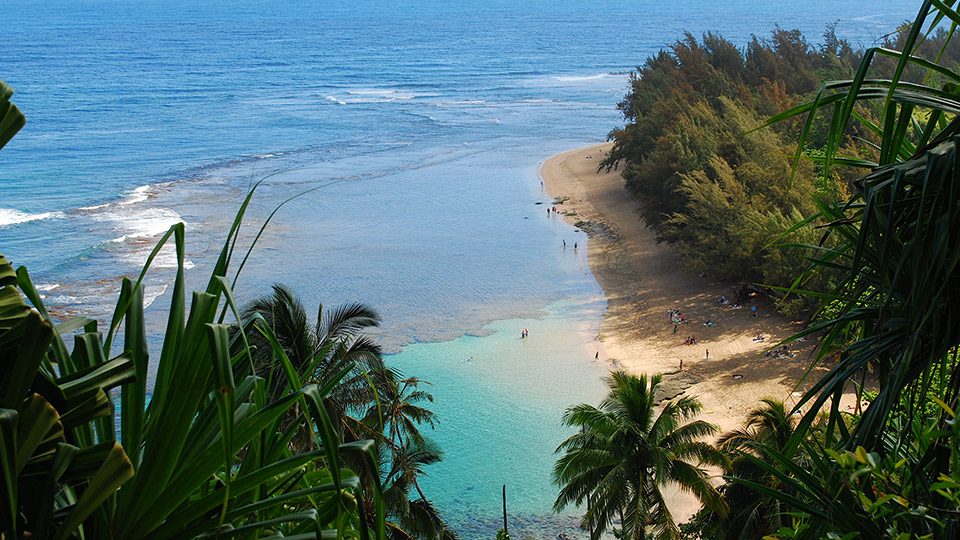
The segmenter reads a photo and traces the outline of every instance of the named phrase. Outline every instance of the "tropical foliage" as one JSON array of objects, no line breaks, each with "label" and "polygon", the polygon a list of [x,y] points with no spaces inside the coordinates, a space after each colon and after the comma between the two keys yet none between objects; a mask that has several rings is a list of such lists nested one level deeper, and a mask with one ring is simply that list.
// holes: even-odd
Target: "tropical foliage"
[{"label": "tropical foliage", "polygon": [[[340,443],[322,402],[345,373],[331,378],[324,387],[305,383],[293,372],[281,347],[273,351],[288,368],[280,396],[271,398],[264,380],[253,373],[250,347],[236,344],[245,340],[246,333],[231,334],[222,322],[225,310],[238,314],[226,276],[232,243],[243,214],[241,209],[205,291],[193,293],[188,311],[183,283],[184,225],[174,225],[150,256],[151,261],[166,241],[173,237],[178,265],[164,341],[159,356],[155,386],[148,400],[146,380],[148,363],[141,280],[124,280],[115,315],[103,334],[95,321],[83,319],[54,324],[23,267],[15,273],[5,264],[5,304],[20,315],[5,320],[0,341],[19,352],[5,356],[4,448],[8,501],[3,530],[11,537],[29,533],[35,537],[189,538],[209,534],[243,537],[318,535],[335,528],[337,535],[384,536],[383,505],[377,505],[373,528],[357,503],[358,476],[342,465],[342,454],[359,454],[372,464],[377,460],[371,442]],[[283,422],[292,413],[309,425],[316,443],[310,451],[296,451],[288,444],[296,430]],[[117,415],[109,390],[118,389],[121,415]],[[71,354],[61,336],[76,331]],[[27,297],[34,309],[25,305],[19,293]]]},{"label": "tropical foliage", "polygon": [[0,148],[3,148],[16,134],[25,124],[25,117],[21,111],[9,100],[14,92],[12,88],[0,79]]},{"label": "tropical foliage", "polygon": [[[338,437],[357,440],[357,422],[347,411],[361,409],[378,400],[370,374],[384,370],[380,347],[364,332],[379,325],[380,318],[371,307],[361,304],[348,304],[324,313],[323,306],[319,306],[316,324],[311,324],[304,306],[288,287],[276,283],[272,295],[258,298],[243,308],[241,315],[243,321],[254,321],[255,328],[269,327],[269,332],[261,331],[253,332],[248,341],[254,347],[253,358],[254,370],[267,381],[272,396],[278,397],[282,393],[284,380],[284,365],[273,351],[271,338],[284,350],[294,371],[307,382],[323,385],[346,372],[324,400],[329,415],[337,427]],[[301,431],[295,440],[300,447],[310,443],[309,432]]]},{"label": "tropical foliage", "polygon": [[[188,308],[184,280],[184,226],[177,223],[161,238],[137,280],[124,279],[114,315],[103,332],[96,321],[82,318],[57,323],[50,317],[25,267],[16,270],[0,255],[0,460],[3,476],[0,535],[5,538],[192,538],[200,536],[302,538],[337,537],[386,538],[385,509],[378,479],[362,488],[357,474],[345,466],[345,456],[370,468],[377,468],[376,446],[370,441],[341,442],[322,402],[350,370],[347,366],[318,385],[299,376],[268,325],[257,326],[283,371],[269,383],[257,374],[247,336],[258,317],[249,318],[240,332],[231,333],[224,322],[227,312],[240,319],[227,275],[237,235],[253,189],[239,210],[205,289],[193,293]],[[148,351],[144,319],[142,281],[156,255],[171,239],[178,263],[153,392],[147,393]],[[23,120],[6,101],[10,90],[3,85],[4,134]],[[304,424],[313,443],[307,450],[289,444]],[[73,350],[68,349],[65,335],[73,337]]]},{"label": "tropical foliage", "polygon": [[[255,299],[242,310],[241,319],[261,330],[248,339],[254,347],[253,360],[254,370],[268,382],[266,387],[282,392],[285,364],[274,352],[274,344],[284,351],[292,368],[304,383],[326,384],[338,380],[322,401],[340,439],[347,441],[370,439],[379,458],[372,469],[363,461],[344,459],[359,473],[363,504],[371,504],[378,493],[382,493],[388,536],[392,538],[456,538],[417,484],[424,467],[442,460],[441,449],[420,433],[418,426],[424,423],[433,426],[436,421],[435,414],[420,405],[433,400],[431,395],[417,388],[423,381],[413,377],[403,379],[398,371],[384,366],[381,349],[366,332],[379,327],[380,317],[373,309],[360,303],[346,304],[329,311],[319,307],[315,325],[310,322],[305,306],[288,287],[276,284],[271,295]],[[312,444],[309,426],[300,416],[288,412],[287,425],[299,424],[291,441],[291,446],[306,451]],[[417,498],[410,496],[415,489]]]},{"label": "tropical foliage", "polygon": [[[953,486],[960,475],[955,414],[960,390],[957,356],[960,343],[960,305],[956,286],[960,278],[960,174],[957,149],[960,69],[937,62],[938,56],[923,58],[921,44],[940,22],[947,21],[952,30],[960,20],[955,10],[937,1],[925,1],[898,49],[870,48],[852,80],[825,82],[814,100],[780,116],[807,113],[808,121],[826,105],[833,105],[823,164],[826,169],[842,163],[870,168],[871,172],[854,183],[855,194],[843,204],[822,205],[818,216],[827,235],[835,239],[833,248],[825,249],[796,285],[823,268],[840,269],[843,279],[824,297],[836,310],[804,333],[825,332],[817,361],[831,361],[830,371],[801,400],[810,407],[782,454],[787,459],[804,440],[815,411],[830,404],[825,438],[839,437],[840,443],[824,457],[819,477],[793,479],[799,494],[827,489],[850,501],[844,513],[835,513],[821,498],[802,497],[797,509],[808,516],[809,537],[831,529],[841,533],[876,530],[885,535],[955,537],[960,529],[960,519]],[[854,160],[841,152],[841,138],[860,107],[874,107],[879,121],[869,124],[878,136],[874,160]],[[869,371],[875,372],[880,387],[865,411],[849,427],[833,396]],[[871,70],[881,57],[896,61],[891,78],[870,78]],[[919,68],[933,75],[918,83],[905,80],[904,75]]]},{"label": "tropical foliage", "polygon": [[[725,472],[727,478],[735,478],[773,490],[784,489],[784,484],[764,467],[757,464],[758,459],[767,465],[775,463],[766,450],[773,449],[781,453],[795,431],[798,418],[780,401],[766,397],[760,406],[749,413],[743,427],[721,435],[715,443],[716,447],[729,457],[729,465]],[[682,529],[691,537],[722,540],[759,539],[775,533],[782,528],[786,506],[776,499],[768,497],[742,483],[729,481],[719,488],[727,511],[722,513],[706,508],[697,514],[690,523],[683,525]],[[811,460],[806,456],[798,456],[795,461],[808,464]]]},{"label": "tropical foliage", "polygon": [[[799,401],[807,413],[781,437],[745,448],[740,455],[760,476],[734,471],[728,476],[730,490],[736,485],[753,491],[753,499],[778,506],[782,527],[772,535],[781,538],[956,538],[960,533],[960,456],[956,410],[960,393],[960,306],[956,284],[960,282],[960,174],[957,149],[960,70],[949,59],[953,34],[960,17],[950,5],[933,0],[924,2],[916,20],[897,36],[897,46],[868,49],[852,79],[825,82],[811,100],[772,118],[771,123],[805,115],[801,144],[810,137],[819,116],[826,116],[822,153],[816,157],[826,175],[839,166],[867,168],[869,172],[851,184],[852,194],[845,202],[817,201],[819,212],[795,227],[817,226],[824,241],[803,247],[819,254],[790,290],[820,297],[823,306],[815,322],[799,335],[822,335],[816,361],[829,370]],[[878,391],[857,396],[869,404],[862,412],[841,410],[838,397],[846,389],[859,387],[868,376],[875,381]],[[873,132],[870,154],[850,155],[843,148],[853,121]],[[839,277],[827,291],[809,291],[810,277],[826,271]],[[951,28],[947,34],[936,29],[942,22]],[[768,531],[775,522],[766,521],[763,530]]]},{"label": "tropical foliage", "polygon": [[588,506],[580,525],[594,537],[620,523],[619,537],[637,540],[646,538],[648,527],[658,539],[680,538],[680,532],[666,503],[661,488],[670,484],[693,494],[711,508],[723,513],[722,502],[707,474],[698,464],[726,465],[723,455],[699,439],[716,432],[716,426],[700,420],[685,422],[700,412],[701,406],[694,397],[682,397],[665,403],[657,415],[655,393],[662,378],[658,375],[651,378],[615,372],[607,379],[611,391],[598,408],[584,403],[567,409],[563,423],[579,430],[562,443],[556,451],[562,453],[555,466],[554,479],[561,489],[554,508],[559,511],[571,504]]},{"label": "tropical foliage", "polygon": [[[845,192],[843,182],[821,179],[811,165],[804,162],[791,183],[791,159],[797,126],[778,125],[776,130],[750,132],[769,116],[797,104],[798,97],[815,90],[820,73],[840,71],[856,62],[857,54],[828,31],[828,44],[815,51],[798,32],[776,29],[768,42],[754,38],[743,51],[719,36],[706,33],[700,42],[691,34],[650,59],[631,76],[631,90],[619,106],[628,124],[609,133],[615,144],[600,166],[608,168],[624,166],[623,174],[628,189],[650,201],[645,217],[657,230],[659,240],[672,241],[691,268],[740,281],[786,285],[804,268],[803,260],[770,244],[794,223],[816,211],[809,194],[816,193],[835,201]],[[816,238],[798,230],[794,234],[811,242]]]}]

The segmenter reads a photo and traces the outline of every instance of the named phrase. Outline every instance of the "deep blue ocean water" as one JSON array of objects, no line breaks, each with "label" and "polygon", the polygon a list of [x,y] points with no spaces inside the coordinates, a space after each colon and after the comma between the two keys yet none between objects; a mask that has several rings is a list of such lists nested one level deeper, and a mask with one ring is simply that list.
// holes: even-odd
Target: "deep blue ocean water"
[{"label": "deep blue ocean water", "polygon": [[[28,126],[0,153],[0,251],[17,265],[26,264],[57,313],[107,317],[121,276],[136,274],[157,235],[179,220],[187,225],[188,280],[201,287],[235,211],[251,182],[270,174],[251,208],[251,225],[291,195],[321,187],[282,208],[237,285],[241,300],[266,293],[273,282],[289,283],[312,307],[359,300],[375,306],[384,317],[381,340],[403,372],[431,381],[440,425],[430,433],[447,451],[446,461],[430,470],[424,486],[465,538],[490,538],[497,527],[500,484],[507,484],[511,517],[526,534],[545,539],[572,528],[576,518],[552,515],[551,451],[567,435],[558,424],[565,406],[601,397],[603,367],[592,364],[588,350],[604,308],[602,294],[586,267],[585,255],[559,246],[586,238],[535,204],[549,201],[538,181],[539,164],[554,153],[598,142],[622,122],[615,105],[626,91],[629,71],[684,33],[718,32],[740,46],[753,34],[766,37],[775,25],[801,29],[813,43],[834,20],[838,35],[866,47],[916,13],[917,4],[899,1],[718,1],[682,4],[645,1],[494,1],[471,3],[424,1],[321,2],[53,0],[9,3],[0,58],[0,77],[16,89],[13,101],[27,114]],[[172,277],[172,257],[164,253],[146,283],[154,320],[162,320],[166,287]],[[518,340],[522,327],[532,330],[529,340]]]}]

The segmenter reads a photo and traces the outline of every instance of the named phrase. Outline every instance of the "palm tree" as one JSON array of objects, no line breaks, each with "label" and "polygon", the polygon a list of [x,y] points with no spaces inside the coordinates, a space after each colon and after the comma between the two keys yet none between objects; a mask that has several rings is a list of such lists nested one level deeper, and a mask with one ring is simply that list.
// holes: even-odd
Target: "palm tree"
[{"label": "palm tree", "polygon": [[[441,540],[455,540],[458,536],[449,529],[437,510],[428,500],[419,486],[418,479],[425,474],[422,467],[442,461],[443,453],[439,446],[427,437],[409,438],[401,448],[392,450],[391,469],[385,473],[383,492],[390,534],[394,539],[403,540],[410,538],[427,538]],[[410,495],[412,490],[416,490],[419,497],[411,500]]]},{"label": "palm tree", "polygon": [[657,539],[680,539],[680,534],[660,489],[668,485],[678,485],[681,490],[695,494],[707,507],[722,511],[722,500],[699,463],[722,466],[727,463],[721,453],[699,439],[717,432],[717,426],[699,420],[683,423],[700,412],[702,405],[693,397],[684,397],[664,403],[659,414],[655,416],[655,391],[662,378],[659,374],[650,378],[615,371],[607,380],[610,391],[599,408],[584,403],[567,409],[563,419],[565,425],[578,428],[579,432],[561,443],[556,452],[564,452],[554,467],[554,480],[561,488],[553,509],[559,511],[571,504],[590,503],[580,525],[593,535],[609,529],[618,516],[622,527],[622,538],[637,540],[644,538],[649,526]]},{"label": "palm tree", "polygon": [[[315,383],[322,386],[347,369],[347,374],[332,390],[325,402],[329,413],[340,434],[348,439],[356,439],[357,422],[349,413],[360,411],[376,399],[369,373],[383,370],[382,354],[379,346],[363,332],[379,326],[380,317],[372,308],[360,303],[346,304],[326,313],[319,305],[316,325],[310,324],[304,304],[285,285],[275,283],[272,295],[258,298],[245,307],[241,315],[243,321],[259,315],[262,324],[269,326],[303,383]],[[278,393],[286,387],[283,366],[277,359],[266,336],[257,332],[251,332],[250,343],[255,346],[254,363],[257,374],[267,379],[272,399],[280,398]]]},{"label": "palm tree", "polygon": [[[717,448],[728,454],[731,461],[727,474],[729,478],[743,479],[773,488],[781,488],[776,479],[746,456],[751,456],[772,463],[767,449],[781,451],[786,446],[796,427],[797,421],[781,401],[770,398],[761,399],[763,405],[750,412],[743,427],[721,435],[716,442]],[[776,532],[781,528],[781,506],[778,501],[764,495],[737,481],[729,480],[719,490],[729,510],[727,515],[723,516],[716,512],[705,511],[704,521],[709,523],[710,537],[729,539],[758,539]]]},{"label": "palm tree", "polygon": [[[410,538],[433,538],[451,540],[456,538],[456,534],[448,528],[437,510],[428,500],[421,489],[418,480],[424,474],[423,467],[441,461],[443,453],[438,445],[420,433],[418,426],[425,423],[434,428],[437,421],[434,412],[419,405],[434,400],[432,395],[417,388],[422,384],[432,384],[415,377],[403,377],[398,370],[385,368],[372,375],[380,399],[371,405],[359,426],[365,430],[362,436],[372,438],[380,443],[381,464],[390,466],[385,470],[380,471],[387,513],[390,519],[388,525],[391,536],[398,540]],[[411,500],[410,495],[414,489],[420,497]]]},{"label": "palm tree", "polygon": [[422,384],[432,384],[415,377],[403,378],[399,371],[391,369],[383,369],[376,378],[380,401],[371,405],[364,418],[364,424],[370,429],[376,431],[375,435],[383,435],[391,449],[398,450],[410,442],[420,443],[424,440],[417,426],[425,423],[434,428],[437,421],[433,412],[420,405],[426,402],[433,402],[433,396],[425,391],[417,389]]},{"label": "palm tree", "polygon": [[[390,534],[395,539],[422,538],[451,540],[456,538],[420,489],[416,479],[423,474],[422,467],[440,461],[442,454],[438,446],[423,437],[417,428],[420,423],[436,424],[434,412],[417,405],[434,400],[431,395],[416,388],[426,382],[414,377],[405,378],[397,371],[384,366],[380,347],[363,332],[379,326],[380,318],[373,309],[362,304],[346,304],[326,313],[320,305],[315,326],[310,324],[304,305],[285,285],[273,285],[273,294],[255,300],[242,311],[241,318],[245,321],[259,315],[259,323],[268,326],[303,383],[312,382],[322,387],[346,371],[346,375],[333,387],[324,402],[329,415],[339,429],[339,435],[346,440],[372,439],[378,443],[379,463],[371,466],[359,461],[346,461],[356,471],[364,486],[383,485],[383,501],[389,520],[386,525]],[[268,380],[271,394],[286,390],[286,378],[283,368],[264,333],[252,332],[251,344],[256,346],[254,361],[257,373]],[[295,447],[309,446],[310,442],[305,429],[292,441]],[[376,494],[364,494],[364,504],[372,505]],[[410,501],[409,494],[414,488],[420,497]],[[370,507],[368,516],[376,516],[376,508]],[[360,421],[352,415],[364,414]]]}]

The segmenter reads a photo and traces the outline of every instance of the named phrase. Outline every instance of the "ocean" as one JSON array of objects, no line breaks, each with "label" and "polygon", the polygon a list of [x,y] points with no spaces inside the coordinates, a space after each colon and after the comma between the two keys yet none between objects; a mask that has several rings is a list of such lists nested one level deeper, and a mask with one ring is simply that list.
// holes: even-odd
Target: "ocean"
[{"label": "ocean", "polygon": [[[685,4],[645,1],[368,1],[355,3],[235,1],[37,0],[7,5],[0,77],[17,90],[13,98],[29,123],[0,153],[0,254],[29,268],[50,306],[64,317],[81,313],[104,321],[112,309],[121,276],[136,275],[159,234],[180,220],[187,224],[188,281],[202,287],[241,199],[253,182],[265,177],[249,215],[252,227],[282,201],[305,190],[319,188],[281,208],[238,282],[237,297],[248,301],[279,281],[292,287],[310,309],[359,300],[376,308],[385,319],[378,337],[390,355],[387,361],[407,374],[429,381],[439,425],[424,431],[446,450],[445,462],[428,468],[422,486],[464,539],[492,538],[498,526],[501,486],[506,484],[513,537],[553,538],[562,531],[576,538],[576,509],[552,513],[556,489],[549,481],[556,446],[569,434],[559,424],[565,407],[602,398],[605,366],[594,364],[590,350],[606,305],[586,263],[586,251],[561,247],[586,240],[585,234],[546,213],[538,168],[552,154],[606,140],[607,133],[624,122],[615,105],[625,95],[630,70],[689,31],[696,36],[711,30],[742,46],[754,35],[765,38],[775,26],[801,29],[815,44],[829,23],[855,46],[868,46],[914,14],[919,5],[897,1],[717,1]],[[155,348],[175,260],[167,253],[158,260],[145,282]]]}]

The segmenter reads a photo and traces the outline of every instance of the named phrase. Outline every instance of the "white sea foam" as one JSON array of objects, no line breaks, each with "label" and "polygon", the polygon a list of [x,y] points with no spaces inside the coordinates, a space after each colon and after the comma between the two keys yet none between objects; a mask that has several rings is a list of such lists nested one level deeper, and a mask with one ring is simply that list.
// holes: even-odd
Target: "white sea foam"
[{"label": "white sea foam", "polygon": [[173,210],[166,208],[128,208],[129,204],[121,203],[112,209],[93,216],[95,220],[105,224],[121,234],[109,242],[119,243],[139,238],[150,238],[164,233],[173,225],[181,221],[181,217]]},{"label": "white sea foam", "polygon": [[437,96],[439,94],[433,93],[427,93],[413,92],[395,89],[370,89],[363,88],[359,89],[347,90],[343,96],[329,95],[325,96],[326,100],[335,102],[342,105],[353,104],[386,103],[397,101],[405,101],[425,97]]},{"label": "white sea foam", "polygon": [[35,288],[40,291],[47,292],[53,291],[60,287],[60,283],[52,283],[50,284],[45,284],[35,285]]},{"label": "white sea foam", "polygon": [[58,211],[54,212],[32,213],[23,212],[15,209],[4,208],[0,208],[0,227],[19,224],[34,221],[50,219],[62,217],[63,213]]},{"label": "white sea foam", "polygon": [[623,76],[614,75],[609,73],[601,73],[599,74],[576,76],[554,76],[553,79],[562,82],[582,82],[619,77]]},{"label": "white sea foam", "polygon": [[166,284],[148,286],[144,287],[144,297],[143,301],[144,305],[144,309],[148,308],[153,302],[167,290],[169,283],[164,283]]},{"label": "white sea foam", "polygon": [[[172,247],[172,243],[167,245],[157,255],[151,264],[151,268],[160,269],[172,269],[177,267],[176,250]],[[144,264],[146,257],[142,255],[131,254],[130,259],[137,264]],[[190,260],[185,258],[184,263],[184,269],[191,269],[195,265]]]},{"label": "white sea foam", "polygon": [[152,186],[148,185],[144,185],[134,189],[127,197],[118,204],[125,205],[129,205],[141,202],[149,198],[150,192]]},{"label": "white sea foam", "polygon": [[103,203],[105,204],[96,205],[85,207],[81,207],[77,208],[78,211],[82,211],[87,212],[101,209],[106,207],[109,206],[109,203]]},{"label": "white sea foam", "polygon": [[440,102],[436,103],[436,106],[441,107],[449,106],[472,105],[486,105],[488,101],[482,100],[458,100],[456,101],[450,101]]}]

